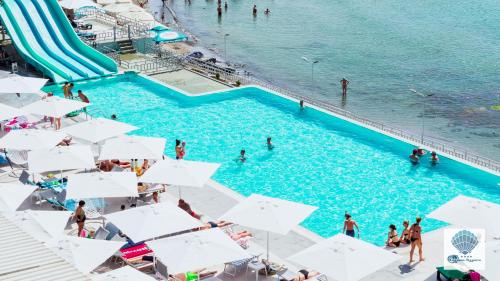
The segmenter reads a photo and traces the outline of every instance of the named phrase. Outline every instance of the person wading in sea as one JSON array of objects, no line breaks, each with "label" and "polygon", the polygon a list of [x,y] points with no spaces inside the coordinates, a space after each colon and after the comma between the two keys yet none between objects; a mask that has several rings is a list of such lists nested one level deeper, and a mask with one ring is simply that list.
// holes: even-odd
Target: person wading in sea
[{"label": "person wading in sea", "polygon": [[344,78],[340,81],[342,88],[342,96],[345,97],[346,97],[347,93],[347,87],[349,83],[349,81]]}]

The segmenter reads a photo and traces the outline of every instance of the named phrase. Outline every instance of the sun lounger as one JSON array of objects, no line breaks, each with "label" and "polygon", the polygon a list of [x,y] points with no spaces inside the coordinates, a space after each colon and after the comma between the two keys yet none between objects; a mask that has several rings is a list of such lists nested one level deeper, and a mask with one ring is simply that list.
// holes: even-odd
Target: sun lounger
[{"label": "sun lounger", "polygon": [[143,257],[147,256],[151,256],[153,252],[145,243],[144,243],[130,247],[120,249],[120,257],[124,264],[126,264],[140,270],[152,267],[154,266],[154,262],[148,260],[144,260]]},{"label": "sun lounger", "polygon": [[437,280],[442,281],[446,280],[450,280],[451,281],[456,279],[461,280],[462,280],[467,273],[457,270],[445,270],[444,267],[437,267]]},{"label": "sun lounger", "polygon": [[254,260],[258,259],[258,256],[253,256],[253,257],[245,259],[235,261],[227,263],[224,264],[224,268],[223,273],[229,275],[233,277],[236,277],[236,275],[244,270],[247,271],[248,269],[248,264]]},{"label": "sun lounger", "polygon": [[7,160],[11,163],[16,165],[19,166],[27,168],[28,159],[27,152],[27,151],[14,150],[7,150],[6,153]]},{"label": "sun lounger", "polygon": [[99,227],[95,233],[94,238],[94,239],[101,240],[105,240],[109,234],[109,231],[101,227]]}]

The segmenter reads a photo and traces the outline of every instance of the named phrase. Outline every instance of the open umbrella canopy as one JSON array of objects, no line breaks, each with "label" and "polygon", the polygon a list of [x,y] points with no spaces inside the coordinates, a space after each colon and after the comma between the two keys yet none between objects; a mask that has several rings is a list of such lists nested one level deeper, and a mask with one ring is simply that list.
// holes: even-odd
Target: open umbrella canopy
[{"label": "open umbrella canopy", "polygon": [[472,228],[481,228],[486,230],[486,235],[492,237],[500,237],[500,222],[497,217],[500,213],[500,205],[486,201],[461,195],[460,195],[446,203],[427,215],[427,217],[443,221],[458,226]]},{"label": "open umbrella canopy", "polygon": [[51,250],[73,265],[79,270],[84,273],[88,273],[104,262],[123,246],[123,242],[111,241],[83,238],[72,236],[61,236],[50,241],[46,244]]},{"label": "open umbrella canopy", "polygon": [[485,270],[480,270],[478,271],[488,279],[486,280],[500,280],[500,241],[496,240],[492,240],[490,241],[486,241],[486,245]]},{"label": "open umbrella canopy", "polygon": [[39,115],[52,117],[59,118],[67,114],[81,109],[89,106],[89,103],[86,103],[79,101],[57,97],[58,96],[50,96],[30,104],[21,109],[30,113]]},{"label": "open umbrella canopy", "polygon": [[120,268],[97,275],[91,277],[93,281],[109,281],[113,280],[126,281],[155,281],[158,280],[140,271],[129,266],[125,266]]},{"label": "open umbrella canopy", "polygon": [[34,94],[38,94],[43,86],[47,83],[48,79],[44,79],[31,77],[18,76],[12,76],[0,79],[0,85],[2,85],[0,88],[0,94],[7,93]]},{"label": "open umbrella canopy", "polygon": [[105,142],[101,149],[99,160],[124,159],[162,159],[166,141],[166,138],[159,138],[136,136],[123,136],[117,138],[109,139]]},{"label": "open umbrella canopy", "polygon": [[64,1],[60,1],[59,3],[63,8],[76,10],[77,9],[84,7],[100,7],[102,6],[90,0],[62,0]]},{"label": "open umbrella canopy", "polygon": [[158,32],[162,31],[166,31],[171,30],[163,25],[158,25],[150,29],[150,31]]},{"label": "open umbrella canopy", "polygon": [[140,241],[182,231],[200,227],[201,223],[192,217],[183,210],[171,203],[167,202],[153,204],[129,209],[105,215],[104,217],[115,225],[124,233],[134,241]]},{"label": "open umbrella canopy", "polygon": [[66,199],[79,199],[98,198],[121,197],[138,197],[137,182],[136,174],[131,172],[109,172],[105,173],[99,172],[87,173],[73,174],[68,176],[67,190]]},{"label": "open umbrella canopy", "polygon": [[32,150],[50,148],[54,147],[62,141],[66,137],[65,133],[45,130],[29,129],[25,129],[23,130],[14,130],[9,133],[0,139],[0,148],[6,149],[19,150]]},{"label": "open umbrella canopy", "polygon": [[56,237],[63,235],[64,230],[72,213],[68,211],[40,211],[27,210],[15,212],[7,218],[15,223],[29,234],[39,240],[44,242]]},{"label": "open umbrella canopy", "polygon": [[138,12],[143,11],[142,9],[134,4],[130,3],[116,3],[114,4],[110,4],[103,7],[104,10],[111,13],[121,13]]},{"label": "open umbrella canopy", "polygon": [[376,246],[358,239],[353,238],[343,234],[338,234],[334,236],[310,247],[288,258],[290,261],[315,270],[335,280],[342,281],[357,281],[399,260],[400,256]]},{"label": "open umbrella canopy", "polygon": [[148,244],[153,250],[157,258],[168,267],[169,272],[176,273],[186,272],[198,268],[202,268],[214,266],[238,260],[249,258],[251,256],[228,236],[219,229],[215,228],[210,230],[198,231],[148,242]]},{"label": "open umbrella canopy", "polygon": [[188,39],[186,35],[179,32],[174,31],[167,29],[165,30],[156,30],[152,31],[152,36],[153,40],[157,43],[172,42],[176,42],[183,41]]},{"label": "open umbrella canopy", "polygon": [[95,168],[95,165],[93,155],[90,146],[78,145],[72,146],[59,146],[49,149],[45,149],[33,150],[28,152],[28,166],[30,171],[35,172],[57,171],[77,169],[90,169]]},{"label": "open umbrella canopy", "polygon": [[14,212],[26,199],[38,186],[29,185],[5,183],[0,183],[0,212]]},{"label": "open umbrella canopy", "polygon": [[262,230],[279,234],[286,235],[291,229],[295,227],[317,209],[317,207],[302,204],[275,198],[268,197],[257,194],[252,194],[221,216],[221,220],[230,221],[237,224]]},{"label": "open umbrella canopy", "polygon": [[26,115],[28,114],[26,111],[0,103],[0,121],[6,120],[9,119],[20,116]]},{"label": "open umbrella canopy", "polygon": [[177,186],[198,187],[203,187],[210,178],[220,166],[220,164],[194,161],[180,160],[175,160],[168,158],[167,159],[158,161],[146,171],[142,177],[140,177],[139,182],[168,184]]},{"label": "open umbrella canopy", "polygon": [[92,143],[97,143],[104,140],[121,135],[125,134],[131,131],[137,130],[138,128],[129,124],[104,118],[97,118],[84,122],[78,123],[74,125],[63,128],[62,131],[74,137],[91,142]]}]

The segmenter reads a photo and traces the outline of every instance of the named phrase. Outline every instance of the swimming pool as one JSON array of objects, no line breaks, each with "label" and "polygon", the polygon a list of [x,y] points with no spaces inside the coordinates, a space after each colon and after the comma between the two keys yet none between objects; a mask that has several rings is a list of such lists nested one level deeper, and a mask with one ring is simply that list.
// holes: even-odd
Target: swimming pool
[{"label": "swimming pool", "polygon": [[[430,166],[426,158],[419,166],[410,165],[408,155],[413,146],[309,108],[301,112],[296,103],[255,88],[240,88],[227,92],[199,97],[189,97],[144,77],[132,74],[127,74],[116,77],[75,84],[75,91],[81,89],[89,96],[94,112],[97,108],[108,117],[115,112],[121,121],[130,123],[142,128],[132,133],[141,135],[167,137],[166,155],[174,157],[174,139],[181,139],[187,142],[187,159],[223,163],[213,179],[246,196],[257,193],[318,206],[318,210],[302,225],[326,238],[342,230],[344,211],[350,212],[361,227],[361,238],[379,245],[383,244],[389,224],[394,223],[399,227],[404,219],[414,220],[415,215],[424,215],[459,194],[476,197],[500,203],[500,191],[497,185],[498,177],[447,159],[441,159],[439,166]],[[423,224],[424,231],[435,229],[445,224],[431,219],[424,219]],[[247,150],[248,161],[242,165],[234,161],[242,148]],[[272,137],[275,149],[269,152],[265,142],[268,136]],[[59,88],[47,88],[60,94]]]}]

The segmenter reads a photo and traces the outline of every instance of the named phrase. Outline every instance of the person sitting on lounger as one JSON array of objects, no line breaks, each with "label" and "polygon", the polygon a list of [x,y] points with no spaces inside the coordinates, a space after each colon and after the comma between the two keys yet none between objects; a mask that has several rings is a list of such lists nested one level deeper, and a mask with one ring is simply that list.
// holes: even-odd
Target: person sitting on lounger
[{"label": "person sitting on lounger", "polygon": [[235,241],[237,241],[243,238],[249,237],[253,237],[253,236],[250,232],[245,230],[246,231],[239,231],[241,232],[231,234],[230,237]]},{"label": "person sitting on lounger", "polygon": [[397,232],[396,227],[393,223],[389,227],[388,238],[386,242],[386,246],[391,247],[399,247],[399,246],[401,242]]},{"label": "person sitting on lounger", "polygon": [[178,203],[178,207],[182,209],[192,216],[193,217],[197,219],[201,219],[201,216],[203,215],[195,213],[191,208],[189,204],[182,199],[179,199]]},{"label": "person sitting on lounger", "polygon": [[303,269],[298,271],[298,276],[292,280],[295,281],[302,281],[310,279],[313,277],[317,276],[321,273],[314,271],[310,271]]},{"label": "person sitting on lounger", "polygon": [[198,280],[215,275],[218,271],[207,271],[206,267],[201,269],[198,269],[184,273],[180,273],[175,275],[169,275],[169,280],[191,281]]}]

